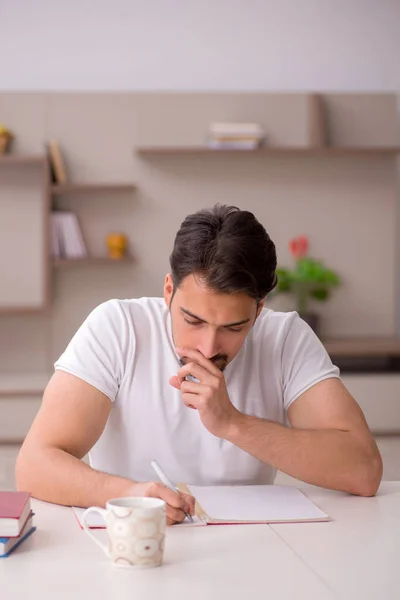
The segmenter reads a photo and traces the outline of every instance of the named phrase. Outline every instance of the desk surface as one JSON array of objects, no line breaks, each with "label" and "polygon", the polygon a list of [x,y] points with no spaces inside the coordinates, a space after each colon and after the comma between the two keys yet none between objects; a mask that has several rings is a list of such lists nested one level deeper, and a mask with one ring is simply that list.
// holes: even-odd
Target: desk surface
[{"label": "desk surface", "polygon": [[[322,600],[334,598],[394,600],[400,598],[400,571],[398,564],[400,553],[400,482],[383,482],[376,498],[362,498],[309,486],[302,488],[313,501],[334,519],[327,523],[264,525],[212,526],[196,528],[168,528],[164,564],[160,569],[132,570],[114,568],[97,546],[80,529],[70,509],[33,500],[37,530],[10,558],[0,560],[1,595],[10,600],[33,596],[43,600],[117,599],[198,600],[249,600],[249,595],[270,600],[291,598],[298,600],[305,598]],[[106,531],[97,531],[99,537],[106,538]]]}]

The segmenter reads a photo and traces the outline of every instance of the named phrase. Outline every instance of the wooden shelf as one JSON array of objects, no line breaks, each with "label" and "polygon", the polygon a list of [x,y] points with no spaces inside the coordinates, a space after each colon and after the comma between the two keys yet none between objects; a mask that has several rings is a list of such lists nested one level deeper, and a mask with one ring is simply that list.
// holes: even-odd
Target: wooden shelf
[{"label": "wooden shelf", "polygon": [[0,306],[0,317],[7,316],[19,316],[45,314],[49,313],[50,306],[48,303],[37,306],[23,306],[25,305],[17,306],[12,305],[10,306]]},{"label": "wooden shelf", "polygon": [[154,146],[152,147],[140,147],[136,150],[139,155],[148,157],[155,156],[163,156],[186,155],[198,156],[209,155],[233,155],[282,156],[369,156],[395,156],[400,153],[400,147],[308,147],[263,147],[252,150],[230,149],[214,149],[206,147],[183,147]]},{"label": "wooden shelf", "polygon": [[125,183],[116,183],[112,184],[102,183],[71,183],[62,185],[55,184],[51,186],[51,193],[56,196],[78,194],[110,193],[132,192],[135,188],[135,184]]},{"label": "wooden shelf", "polygon": [[38,165],[43,165],[47,160],[44,155],[20,155],[6,154],[0,156],[0,165],[19,165],[23,166]]},{"label": "wooden shelf", "polygon": [[53,266],[56,267],[81,266],[119,265],[124,264],[128,264],[133,262],[133,258],[128,256],[122,259],[113,259],[106,257],[92,257],[73,259],[53,259]]},{"label": "wooden shelf", "polygon": [[353,357],[379,357],[400,356],[400,338],[358,338],[350,338],[321,340],[330,356]]},{"label": "wooden shelf", "polygon": [[31,374],[19,373],[12,375],[0,375],[0,397],[15,397],[19,396],[21,397],[40,396],[42,395],[47,384],[51,377],[51,374],[44,373],[42,374],[29,373]]}]

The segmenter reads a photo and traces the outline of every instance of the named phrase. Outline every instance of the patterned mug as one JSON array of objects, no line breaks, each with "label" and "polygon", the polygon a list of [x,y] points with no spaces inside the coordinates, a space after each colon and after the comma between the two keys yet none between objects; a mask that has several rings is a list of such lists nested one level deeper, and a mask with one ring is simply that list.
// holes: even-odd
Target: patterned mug
[{"label": "patterned mug", "polygon": [[[166,524],[166,504],[162,499],[143,497],[128,497],[109,500],[106,504],[106,509],[94,506],[87,509],[84,513],[82,519],[84,530],[112,561],[114,565],[119,567],[142,568],[158,566],[162,565]],[[93,512],[99,512],[104,519],[109,539],[108,546],[100,541],[92,532],[87,523],[87,517]]]}]

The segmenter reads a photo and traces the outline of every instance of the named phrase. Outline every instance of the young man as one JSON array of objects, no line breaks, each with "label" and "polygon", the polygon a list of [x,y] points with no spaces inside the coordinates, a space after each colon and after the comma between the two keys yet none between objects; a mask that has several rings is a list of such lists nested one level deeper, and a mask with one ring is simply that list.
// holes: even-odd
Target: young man
[{"label": "young man", "polygon": [[[176,493],[156,481],[149,462],[155,457],[173,481],[200,485],[273,483],[276,469],[312,484],[366,496],[375,495],[382,476],[382,461],[359,406],[344,387],[322,344],[297,313],[280,313],[264,308],[265,299],[276,283],[276,255],[274,243],[252,213],[217,204],[213,209],[200,211],[186,218],[177,233],[164,288],[164,299],[112,300],[97,307],[88,317],[56,363],[55,372],[46,389],[41,408],[20,451],[16,471],[18,488],[27,490],[40,499],[67,505],[102,505],[111,497],[139,495],[157,496],[166,500],[169,524],[183,520],[185,511],[193,512],[193,499]],[[80,461],[89,451],[91,467]]]}]

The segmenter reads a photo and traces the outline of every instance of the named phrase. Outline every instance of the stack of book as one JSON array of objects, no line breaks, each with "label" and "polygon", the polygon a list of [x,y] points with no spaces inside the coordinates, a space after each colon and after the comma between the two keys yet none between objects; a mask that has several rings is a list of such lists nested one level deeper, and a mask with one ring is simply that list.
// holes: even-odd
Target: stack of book
[{"label": "stack of book", "polygon": [[33,513],[31,509],[30,496],[29,492],[10,492],[0,491],[0,558],[5,558],[29,537],[36,529],[33,524]]},{"label": "stack of book", "polygon": [[52,256],[57,259],[80,259],[87,256],[87,250],[76,214],[69,211],[53,211],[51,214],[51,246]]},{"label": "stack of book", "polygon": [[231,122],[222,122],[220,123],[212,123],[209,128],[208,145],[212,149],[247,150],[254,150],[260,146],[264,137],[264,133],[261,126],[257,123]]}]

